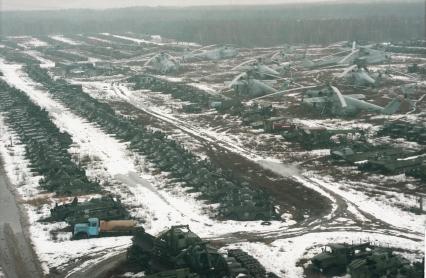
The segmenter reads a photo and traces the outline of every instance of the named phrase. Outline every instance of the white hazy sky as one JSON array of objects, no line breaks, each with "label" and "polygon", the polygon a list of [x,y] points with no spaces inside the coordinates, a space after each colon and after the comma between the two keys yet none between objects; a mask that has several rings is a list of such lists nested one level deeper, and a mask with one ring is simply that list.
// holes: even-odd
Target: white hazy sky
[{"label": "white hazy sky", "polygon": [[[325,1],[323,0],[0,0],[0,10],[33,10],[60,9],[81,8],[102,9],[133,6],[181,6],[204,5],[235,5],[258,4],[276,4],[293,2],[308,2]],[[325,0],[328,1],[335,1],[333,0]]]}]

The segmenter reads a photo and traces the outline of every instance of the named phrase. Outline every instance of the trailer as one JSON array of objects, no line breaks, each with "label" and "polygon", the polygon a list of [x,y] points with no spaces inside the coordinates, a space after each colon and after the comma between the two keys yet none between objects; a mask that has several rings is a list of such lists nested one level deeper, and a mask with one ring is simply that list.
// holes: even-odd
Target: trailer
[{"label": "trailer", "polygon": [[111,221],[103,220],[99,220],[99,218],[89,218],[88,222],[75,224],[73,230],[73,239],[84,239],[96,237],[128,236],[133,235],[135,231],[144,229],[141,227],[137,227],[137,222],[133,220],[109,220]]}]

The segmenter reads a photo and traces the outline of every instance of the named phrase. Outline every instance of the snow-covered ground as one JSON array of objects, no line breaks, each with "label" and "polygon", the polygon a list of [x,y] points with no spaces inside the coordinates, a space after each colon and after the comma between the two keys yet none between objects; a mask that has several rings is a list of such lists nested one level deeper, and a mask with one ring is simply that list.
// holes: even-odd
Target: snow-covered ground
[{"label": "snow-covered ground", "polygon": [[101,42],[107,43],[111,43],[113,42],[97,37],[91,36],[87,37],[92,40],[95,40]]},{"label": "snow-covered ground", "polygon": [[[50,210],[56,200],[51,194],[47,194],[40,191],[38,182],[41,177],[33,175],[30,170],[29,162],[25,157],[25,146],[19,143],[19,139],[14,134],[5,124],[2,116],[0,114],[0,153],[4,161],[4,166],[8,177],[20,196],[28,218],[31,240],[38,258],[42,264],[42,268],[45,274],[49,273],[49,269],[63,267],[84,256],[92,256],[112,252],[116,250],[122,251],[131,244],[130,237],[94,239],[88,241],[70,241],[70,233],[57,233],[55,240],[52,233],[67,226],[66,222],[54,223],[47,223],[38,221],[50,216]],[[42,203],[42,206],[35,206],[34,203]]]},{"label": "snow-covered ground", "polygon": [[[140,221],[144,222],[144,226],[148,232],[156,233],[174,224],[189,224],[194,231],[203,237],[219,237],[228,233],[241,232],[266,232],[286,229],[294,221],[283,222],[275,221],[269,226],[263,226],[260,221],[247,222],[229,221],[216,221],[204,212],[205,205],[190,195],[178,189],[171,192],[165,189],[164,181],[153,175],[145,169],[150,166],[144,162],[142,157],[136,157],[126,150],[126,146],[104,132],[94,125],[85,121],[51,98],[47,92],[37,88],[37,84],[28,79],[18,65],[8,65],[1,62],[0,67],[4,75],[3,79],[13,86],[27,93],[34,102],[47,110],[55,123],[60,129],[69,133],[72,137],[75,146],[69,151],[75,155],[95,157],[94,162],[88,166],[88,176],[115,184],[104,189],[119,195],[123,203],[132,208],[132,214]],[[34,222],[40,219],[40,214],[44,217],[49,213],[46,205],[41,211],[35,212],[29,211],[33,241],[37,252],[43,262],[49,267],[57,266],[64,263],[57,258],[69,259],[73,254],[81,256],[83,252],[78,244],[74,245],[74,249],[64,249],[65,253],[61,254],[62,246],[66,247],[68,243],[63,244],[56,242],[52,243],[49,233],[41,232],[47,230],[44,224]],[[8,167],[14,169],[21,164],[19,172],[24,171],[29,165],[22,165],[23,156],[16,163],[8,162]],[[122,247],[128,243],[118,240],[103,248]],[[61,228],[64,223],[59,223],[49,228]],[[32,186],[36,188],[36,182],[32,181]],[[93,240],[95,245],[99,240]],[[46,244],[52,248],[45,248]]]},{"label": "snow-covered ground", "polygon": [[[396,227],[420,234],[424,233],[426,225],[426,215],[419,215],[405,211],[399,208],[395,207],[396,202],[393,200],[388,200],[389,196],[384,196],[384,199],[372,198],[366,195],[365,192],[350,186],[352,184],[347,181],[335,182],[329,177],[318,177],[314,173],[314,175],[307,173],[306,175],[311,180],[334,192],[349,201],[357,205],[359,209],[374,216],[379,219]],[[417,200],[409,199],[401,193],[394,193],[399,200],[406,204],[410,202],[412,206],[416,206]],[[365,182],[363,185],[366,187],[372,186]]]},{"label": "snow-covered ground", "polygon": [[27,48],[46,47],[50,45],[46,42],[34,37],[31,37],[27,36],[29,37],[24,37],[19,39],[20,42],[17,44],[27,49]]},{"label": "snow-covered ground", "polygon": [[423,255],[421,251],[424,247],[422,242],[418,242],[398,237],[365,232],[340,232],[311,233],[296,237],[276,240],[269,244],[250,242],[244,242],[230,245],[225,248],[240,248],[256,257],[265,268],[281,277],[303,277],[303,268],[295,265],[302,259],[308,259],[322,251],[320,248],[329,243],[351,243],[370,242],[379,246],[399,248],[406,250],[418,250],[416,260],[421,260]]},{"label": "snow-covered ground", "polygon": [[79,42],[78,42],[71,39],[63,36],[61,35],[53,35],[55,36],[50,36],[50,38],[51,38],[58,41],[71,45],[79,45],[83,43]]},{"label": "snow-covered ground", "polygon": [[40,52],[39,52],[35,50],[29,50],[25,52],[25,53],[39,61],[40,61],[40,67],[43,68],[50,68],[55,67],[55,62],[52,61],[48,59],[43,57]]},{"label": "snow-covered ground", "polygon": [[[286,222],[274,221],[271,226],[262,226],[260,222],[216,221],[212,216],[211,209],[216,205],[208,205],[196,199],[197,194],[187,192],[175,184],[170,184],[167,173],[157,174],[143,157],[128,150],[128,145],[107,134],[95,124],[89,123],[58,102],[38,84],[28,78],[19,65],[9,65],[0,59],[0,69],[4,75],[3,79],[27,93],[34,102],[47,110],[55,125],[72,136],[73,144],[69,151],[77,161],[82,157],[91,157],[86,170],[88,178],[100,180],[103,189],[119,196],[131,213],[146,230],[154,234],[172,225],[189,224],[192,230],[204,238],[225,239],[232,233],[237,233],[268,237],[269,244],[258,242],[243,242],[241,239],[225,248],[240,247],[258,259],[266,268],[282,277],[302,277],[303,269],[295,265],[301,258],[307,258],[319,252],[319,247],[330,242],[349,242],[370,241],[386,246],[401,248],[415,254],[417,259],[423,254],[423,238],[426,216],[412,213],[402,209],[416,205],[416,200],[398,191],[382,190],[382,196],[367,194],[376,189],[376,185],[363,182],[355,182],[343,179],[337,180],[323,173],[305,171],[300,167],[284,163],[283,155],[317,157],[326,156],[330,150],[322,150],[280,154],[262,151],[246,143],[253,142],[256,147],[264,141],[283,144],[275,135],[261,134],[253,130],[235,131],[232,124],[225,127],[210,126],[190,115],[176,113],[172,106],[180,108],[183,103],[164,95],[165,105],[153,102],[155,92],[131,91],[126,84],[113,84],[105,79],[77,81],[82,84],[85,92],[96,98],[128,102],[156,118],[175,126],[177,131],[171,136],[191,149],[197,149],[196,139],[186,140],[190,137],[198,137],[244,157],[277,174],[294,179],[304,186],[312,189],[329,199],[333,209],[321,219],[313,220],[306,227],[292,220],[289,214]],[[102,256],[111,256],[125,250],[130,244],[130,237],[85,240],[76,242],[69,242],[70,233],[51,233],[56,230],[65,227],[66,223],[45,224],[36,221],[49,215],[49,209],[56,199],[53,195],[40,192],[38,186],[39,177],[31,175],[24,157],[25,147],[18,144],[8,146],[9,141],[19,142],[0,118],[0,152],[4,158],[8,175],[22,197],[31,223],[30,231],[35,249],[42,262],[45,271],[53,267],[62,267],[82,256],[93,255],[81,267],[94,263]],[[342,128],[359,128],[374,132],[377,127],[365,121],[295,119],[298,123],[308,126],[320,126],[333,129]],[[169,43],[155,36],[149,41],[125,35],[104,34],[105,35],[139,43],[147,43],[158,46]],[[355,222],[370,223],[375,220],[388,224],[387,228],[379,228],[375,231],[362,232],[361,225],[357,226]],[[43,58],[37,50],[25,50],[28,54],[40,61],[44,67],[52,67],[54,63]],[[217,92],[216,85],[204,83],[189,83],[193,86],[213,94]],[[62,36],[51,36],[56,40],[75,46],[81,43]],[[35,207],[29,203],[36,198],[44,198],[43,206]],[[347,214],[354,218],[335,216],[341,212],[343,201]],[[331,230],[320,226],[323,220],[335,225]],[[170,81],[182,81],[188,78],[161,76]],[[217,115],[227,122],[235,121],[232,117]],[[114,43],[102,38],[88,37],[101,42]],[[204,115],[214,115],[215,111],[207,111]],[[405,176],[392,178],[404,180]],[[206,154],[199,154],[204,159]],[[385,116],[390,119],[395,116]]]},{"label": "snow-covered ground", "polygon": [[111,36],[122,39],[138,43],[139,44],[145,44],[160,45],[164,45],[163,43],[154,41],[150,41],[142,39],[135,38],[126,36],[119,35],[115,35],[107,33],[101,33],[104,35]]},{"label": "snow-covered ground", "polygon": [[[156,117],[172,124],[178,125],[180,129],[201,137],[206,140],[217,143],[226,148],[256,162],[265,168],[275,171],[279,168],[278,174],[286,176],[293,176],[301,182],[325,196],[329,197],[321,188],[328,189],[356,205],[357,209],[364,212],[372,215],[385,222],[402,229],[406,229],[416,233],[422,233],[426,224],[426,215],[419,215],[403,210],[399,207],[396,208],[397,202],[382,200],[369,196],[353,187],[348,183],[341,182],[337,183],[329,180],[325,177],[317,177],[316,174],[308,173],[304,173],[305,180],[294,166],[282,164],[279,160],[273,157],[264,157],[245,147],[243,139],[244,134],[235,136],[224,132],[217,131],[193,122],[189,122],[177,117],[169,108],[151,105],[148,98],[144,94],[137,91],[131,91],[124,85],[112,85],[118,87],[120,93],[117,93],[113,87],[110,91],[100,89],[108,94],[113,98],[121,98],[138,108],[146,112],[151,113]],[[321,126],[334,129],[345,127],[356,128],[361,128],[367,130],[373,128],[372,124],[352,121],[332,120],[297,120],[302,124],[308,126]],[[404,201],[407,205],[407,198],[401,193],[393,193],[398,195],[397,198]],[[101,87],[102,83],[98,83],[98,88]]]}]

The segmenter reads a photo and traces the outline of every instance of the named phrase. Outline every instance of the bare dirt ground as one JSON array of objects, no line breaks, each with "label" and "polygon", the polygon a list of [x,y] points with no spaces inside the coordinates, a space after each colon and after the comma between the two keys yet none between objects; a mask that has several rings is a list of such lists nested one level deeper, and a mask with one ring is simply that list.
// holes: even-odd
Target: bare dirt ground
[{"label": "bare dirt ground", "polygon": [[11,186],[5,174],[0,157],[0,264],[6,276],[11,278],[38,277],[42,277],[41,271],[38,260],[31,246],[30,240],[28,239],[26,230],[25,217],[21,212],[15,200],[15,196],[10,190]]}]

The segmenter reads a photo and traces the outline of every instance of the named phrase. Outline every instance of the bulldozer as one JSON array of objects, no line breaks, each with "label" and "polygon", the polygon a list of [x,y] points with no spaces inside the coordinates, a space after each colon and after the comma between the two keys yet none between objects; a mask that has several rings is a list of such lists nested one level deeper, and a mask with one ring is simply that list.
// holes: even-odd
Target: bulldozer
[{"label": "bulldozer", "polygon": [[215,249],[211,247],[194,233],[186,225],[172,226],[172,228],[161,233],[156,237],[142,231],[137,233],[133,239],[133,245],[129,250],[128,259],[140,265],[145,269],[147,274],[156,274],[168,271],[180,269],[187,269],[201,277],[222,277],[226,275],[228,271],[226,261]]}]

